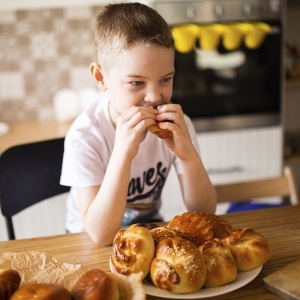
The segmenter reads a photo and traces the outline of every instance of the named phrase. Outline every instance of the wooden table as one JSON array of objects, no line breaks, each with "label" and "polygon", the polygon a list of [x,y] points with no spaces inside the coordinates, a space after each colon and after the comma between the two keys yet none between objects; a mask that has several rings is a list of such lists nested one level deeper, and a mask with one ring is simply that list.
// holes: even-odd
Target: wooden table
[{"label": "wooden table", "polygon": [[[242,299],[256,300],[261,299],[280,299],[275,295],[266,291],[263,287],[263,278],[268,275],[277,270],[300,258],[300,206],[291,206],[285,207],[259,210],[248,212],[228,214],[223,217],[231,223],[234,228],[242,228],[249,227],[257,231],[266,237],[269,241],[271,245],[273,254],[271,258],[263,267],[259,275],[251,282],[245,286],[235,291],[220,296],[212,297],[211,299],[227,300]],[[100,247],[92,241],[85,232],[80,234],[70,234],[30,239],[0,242],[0,251],[4,252],[11,251],[26,251],[30,250],[46,252],[54,257],[60,262],[79,263],[89,268],[96,267],[109,272],[109,266],[108,262],[111,251],[111,247]],[[147,296],[147,299],[161,299],[156,297]]]},{"label": "wooden table", "polygon": [[45,121],[28,121],[22,122],[8,123],[9,129],[8,133],[0,136],[0,153],[13,146],[31,142],[57,138],[64,137],[68,131],[72,122],[73,121],[67,121],[61,122],[53,120],[49,120]]}]

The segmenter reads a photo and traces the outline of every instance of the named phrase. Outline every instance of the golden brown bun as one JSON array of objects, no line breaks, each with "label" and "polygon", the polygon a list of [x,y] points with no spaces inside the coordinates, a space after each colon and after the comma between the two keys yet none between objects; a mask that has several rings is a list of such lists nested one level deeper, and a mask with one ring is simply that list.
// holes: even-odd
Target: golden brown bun
[{"label": "golden brown bun", "polygon": [[142,272],[143,274],[143,279],[147,275],[150,269],[150,265],[153,258],[155,250],[155,246],[153,238],[149,230],[143,227],[140,227],[135,224],[129,227],[125,230],[119,230],[115,236],[113,243],[113,250],[111,256],[111,262],[114,267],[118,273],[125,275]]},{"label": "golden brown bun", "polygon": [[33,283],[31,284],[25,285],[25,286],[19,289],[14,293],[10,299],[11,300],[58,300],[56,299],[63,300],[71,300],[71,295],[69,291],[65,288],[62,286],[57,284],[43,283]]},{"label": "golden brown bun", "polygon": [[106,272],[96,268],[90,270],[83,274],[75,284],[71,291],[71,294],[74,300],[119,300],[119,294],[117,285],[116,281],[111,278]]},{"label": "golden brown bun", "polygon": [[169,227],[180,233],[183,238],[191,241],[198,247],[204,243],[204,242],[213,238],[222,238],[228,236],[232,230],[232,226],[225,220],[221,218],[216,215],[203,212],[186,212],[181,215],[176,216],[169,222],[168,227]]},{"label": "golden brown bun", "polygon": [[153,283],[158,287],[173,293],[191,293],[195,292],[201,288],[205,282],[207,273],[206,266],[202,255],[196,246],[190,241],[180,238],[168,238],[161,241],[156,247],[156,253],[151,265],[150,273]]},{"label": "golden brown bun", "polygon": [[231,282],[236,279],[237,275],[237,268],[236,263],[233,257],[229,248],[220,242],[215,241],[211,240],[206,242],[198,248],[203,255],[207,268],[207,277],[205,282],[204,287],[215,287],[225,285]]},{"label": "golden brown bun", "polygon": [[9,299],[12,294],[19,288],[21,280],[20,274],[15,270],[11,269],[0,269],[0,299]]},{"label": "golden brown bun", "polygon": [[156,123],[156,124],[148,126],[148,130],[152,133],[158,136],[159,138],[164,139],[165,139],[172,136],[173,132],[167,129],[163,129],[159,127],[159,123]]},{"label": "golden brown bun", "polygon": [[161,227],[157,227],[150,230],[151,235],[152,234],[155,244],[156,245],[162,240],[168,238],[175,237],[179,238],[181,237],[179,233],[172,229],[166,226],[159,226]]},{"label": "golden brown bun", "polygon": [[248,271],[256,268],[262,265],[270,258],[271,254],[271,249],[270,245],[266,239],[261,235],[252,229],[246,228],[244,229],[239,229],[233,230],[231,234],[227,237],[222,239],[223,243],[229,248],[236,262],[238,271]]}]

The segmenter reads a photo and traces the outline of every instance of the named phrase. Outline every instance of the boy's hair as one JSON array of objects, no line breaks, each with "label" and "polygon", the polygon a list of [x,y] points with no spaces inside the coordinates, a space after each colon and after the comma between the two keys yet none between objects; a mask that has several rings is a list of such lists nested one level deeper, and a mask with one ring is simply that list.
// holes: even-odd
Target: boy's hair
[{"label": "boy's hair", "polygon": [[141,3],[121,3],[119,4],[110,4],[105,6],[96,19],[95,38],[97,62],[102,65],[110,61],[115,59],[118,54],[124,49],[125,51],[134,45],[156,45],[168,48],[174,48],[174,40],[170,28],[166,22],[157,11]]}]

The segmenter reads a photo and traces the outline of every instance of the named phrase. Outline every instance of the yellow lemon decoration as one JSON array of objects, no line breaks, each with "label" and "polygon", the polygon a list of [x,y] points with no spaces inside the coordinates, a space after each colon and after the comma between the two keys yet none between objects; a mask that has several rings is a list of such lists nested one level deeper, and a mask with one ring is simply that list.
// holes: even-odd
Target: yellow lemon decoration
[{"label": "yellow lemon decoration", "polygon": [[261,45],[267,33],[271,32],[271,28],[268,24],[261,22],[252,23],[246,22],[239,22],[241,23],[221,24],[202,25],[190,24],[173,27],[172,32],[174,38],[176,50],[181,53],[188,53],[193,50],[197,39],[199,39],[199,47],[203,50],[215,50],[218,48],[221,38],[223,43],[224,48],[230,51],[235,50],[240,47],[241,43],[244,41],[245,46],[251,49],[256,49]]},{"label": "yellow lemon decoration", "polygon": [[221,37],[223,33],[224,29],[223,25],[219,24],[214,24],[212,25],[202,26],[200,32],[200,48],[204,50],[214,50],[218,47]]},{"label": "yellow lemon decoration", "polygon": [[243,34],[241,30],[238,25],[239,24],[229,24],[224,26],[223,45],[225,49],[230,51],[235,50],[240,47],[240,46],[242,42]]},{"label": "yellow lemon decoration", "polygon": [[175,47],[178,52],[182,53],[186,53],[190,52],[194,49],[195,43],[195,41],[199,34],[200,27],[196,25],[192,24],[188,25],[175,27],[172,29],[172,33],[175,41]]},{"label": "yellow lemon decoration", "polygon": [[271,31],[271,27],[268,24],[259,22],[260,23],[243,23],[239,26],[243,32],[245,36],[244,40],[245,46],[251,49],[255,49],[259,47],[262,43],[265,37],[265,35]]}]

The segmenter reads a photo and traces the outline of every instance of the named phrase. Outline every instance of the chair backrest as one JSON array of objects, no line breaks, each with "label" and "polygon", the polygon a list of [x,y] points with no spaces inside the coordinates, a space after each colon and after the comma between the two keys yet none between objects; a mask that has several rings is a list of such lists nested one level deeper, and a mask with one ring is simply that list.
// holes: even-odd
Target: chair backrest
[{"label": "chair backrest", "polygon": [[31,206],[48,198],[67,192],[71,188],[60,185],[60,179],[64,147],[64,137],[56,139],[15,146],[8,149],[0,155],[0,201],[2,213],[6,220],[7,228],[9,239],[15,239],[15,235],[12,220],[12,216]]},{"label": "chair backrest", "polygon": [[282,176],[261,179],[248,181],[237,182],[225,184],[221,184],[215,185],[217,195],[217,199],[218,203],[225,202],[237,202],[248,201],[251,199],[259,198],[276,197],[289,197],[291,205],[299,204],[299,193],[297,185],[293,174],[293,170],[288,166],[285,166]]}]

